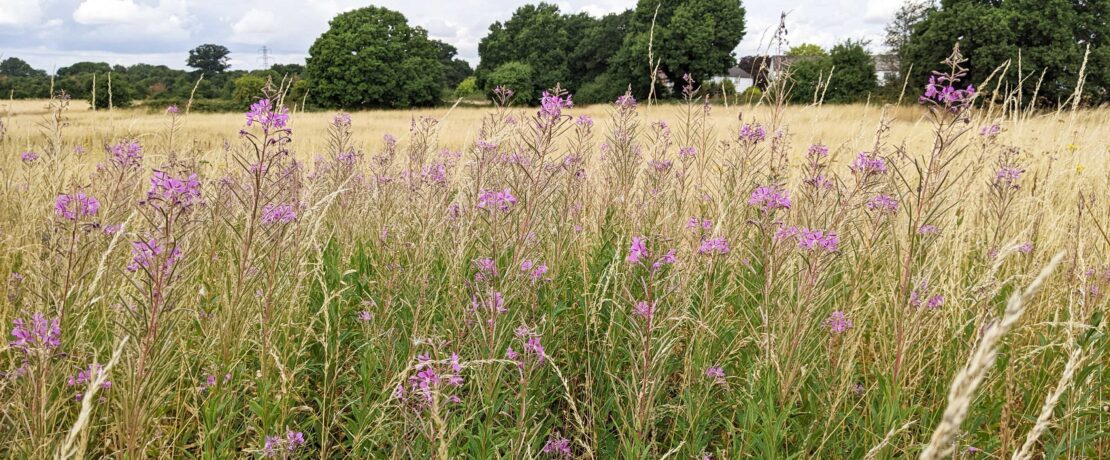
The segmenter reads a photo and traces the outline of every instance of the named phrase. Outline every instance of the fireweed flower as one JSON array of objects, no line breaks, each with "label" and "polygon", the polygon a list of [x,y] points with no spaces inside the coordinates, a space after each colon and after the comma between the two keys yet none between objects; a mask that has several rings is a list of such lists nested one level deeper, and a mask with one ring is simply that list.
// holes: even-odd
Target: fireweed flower
[{"label": "fireweed flower", "polygon": [[714,366],[706,369],[704,375],[711,380],[714,384],[725,384],[725,373],[722,367],[718,366]]},{"label": "fireweed flower", "polygon": [[853,324],[843,311],[837,310],[831,313],[829,317],[825,321],[825,325],[829,328],[831,333],[836,334],[841,334],[852,328]]},{"label": "fireweed flower", "polygon": [[297,213],[291,204],[268,204],[262,209],[261,221],[264,225],[283,224],[289,224],[297,220]]},{"label": "fireweed flower", "polygon": [[37,153],[33,151],[25,151],[21,153],[21,160],[26,164],[30,164],[36,161],[40,157]]},{"label": "fireweed flower", "polygon": [[562,114],[562,110],[573,107],[573,102],[571,96],[567,95],[564,99],[560,94],[553,94],[547,91],[543,91],[540,101],[540,110],[537,112],[539,117],[552,121],[560,118]]},{"label": "fireweed flower", "polygon": [[687,222],[685,228],[688,230],[692,230],[699,229],[708,230],[712,228],[713,224],[712,220],[706,219],[701,219],[697,217],[690,217]]},{"label": "fireweed flower", "polygon": [[838,235],[834,232],[822,230],[813,230],[806,228],[801,228],[798,238],[798,247],[803,250],[812,251],[819,249],[825,252],[833,252],[837,251],[839,243]]},{"label": "fireweed flower", "polygon": [[281,129],[286,127],[289,117],[287,107],[283,106],[275,109],[272,102],[268,99],[262,99],[250,106],[250,110],[245,114],[246,118],[246,125],[251,126],[257,122],[265,131],[274,128]]},{"label": "fireweed flower", "polygon": [[797,238],[800,232],[799,228],[794,226],[780,226],[776,231],[772,237],[772,242],[778,243],[785,240]]},{"label": "fireweed flower", "polygon": [[73,221],[83,217],[88,217],[95,216],[99,210],[100,204],[96,198],[86,195],[82,192],[78,191],[77,193],[58,195],[55,200],[55,214],[67,220]]},{"label": "fireweed flower", "polygon": [[614,105],[622,111],[625,111],[635,109],[637,105],[637,101],[630,93],[626,93],[616,99]]},{"label": "fireweed flower", "polygon": [[533,283],[546,279],[544,278],[548,270],[546,264],[539,262],[535,262],[531,260],[524,260],[521,265],[521,272],[527,273]]},{"label": "fireweed flower", "polygon": [[1020,189],[1020,184],[1017,183],[1024,171],[1026,170],[1011,166],[1003,166],[995,173],[995,185],[1002,188]]},{"label": "fireweed flower", "polygon": [[106,148],[109,155],[109,161],[118,167],[124,168],[137,167],[141,164],[143,157],[143,149],[140,143],[136,140],[123,139],[115,144],[109,145]]},{"label": "fireweed flower", "polygon": [[507,214],[517,202],[517,198],[513,196],[509,188],[506,188],[502,191],[491,191],[485,190],[480,193],[478,201],[477,208],[489,211],[491,211],[495,208]]},{"label": "fireweed flower", "polygon": [[935,235],[939,234],[939,230],[936,226],[932,225],[924,225],[919,228],[917,233],[924,236]]},{"label": "fireweed flower", "polygon": [[556,458],[565,459],[572,458],[572,452],[570,442],[568,439],[564,438],[557,432],[549,436],[542,450],[542,453],[551,455]]},{"label": "fireweed flower", "polygon": [[976,91],[973,85],[968,85],[964,90],[958,90],[951,84],[954,82],[943,76],[932,75],[926,85],[924,93],[918,100],[922,103],[931,103],[955,109],[959,109],[968,104],[973,97]]},{"label": "fireweed flower", "polygon": [[749,205],[759,207],[763,213],[768,213],[778,209],[790,209],[792,203],[787,190],[774,186],[761,186],[753,190],[747,202]]},{"label": "fireweed flower", "polygon": [[49,320],[40,313],[35,313],[31,318],[29,326],[24,318],[17,318],[13,320],[13,327],[11,334],[14,340],[8,343],[10,347],[25,354],[30,354],[36,351],[46,352],[55,349],[60,345],[61,333],[59,319],[55,318]]},{"label": "fireweed flower", "polygon": [[807,151],[807,156],[812,159],[824,158],[828,156],[828,147],[822,144],[812,144]]},{"label": "fireweed flower", "polygon": [[922,282],[910,293],[909,305],[915,308],[919,308],[923,306],[931,310],[941,308],[945,302],[944,296],[940,294],[930,294],[929,289],[928,282]]},{"label": "fireweed flower", "polygon": [[147,202],[159,209],[166,205],[188,207],[200,201],[200,185],[196,172],[185,177],[175,178],[162,171],[155,170],[151,178],[151,186],[147,193]]},{"label": "fireweed flower", "polygon": [[493,259],[487,258],[481,258],[474,261],[479,271],[474,276],[474,281],[479,282],[495,279],[498,275],[496,263]]},{"label": "fireweed flower", "polygon": [[630,249],[626,261],[632,264],[639,264],[643,258],[648,258],[648,251],[646,247],[646,238],[641,236],[642,237],[633,237]]},{"label": "fireweed flower", "polygon": [[496,317],[500,316],[507,313],[507,309],[504,305],[504,300],[503,296],[500,292],[494,291],[484,299],[480,299],[476,296],[472,296],[470,311],[472,315],[480,318],[484,317],[488,326],[492,328],[496,322]]},{"label": "fireweed flower", "polygon": [[645,321],[649,323],[652,321],[655,311],[655,306],[654,302],[638,301],[633,309],[632,314],[643,319]]},{"label": "fireweed flower", "polygon": [[177,105],[171,105],[167,107],[166,112],[167,114],[174,115],[179,114],[180,110]]},{"label": "fireweed flower", "polygon": [[730,249],[728,241],[722,237],[716,237],[718,238],[707,239],[703,240],[698,251],[700,255],[724,255],[729,253]]},{"label": "fireweed flower", "polygon": [[898,208],[898,201],[894,198],[887,195],[876,195],[868,200],[866,206],[869,211],[876,212],[879,214],[893,214],[897,212]]},{"label": "fireweed flower", "polygon": [[755,124],[744,124],[740,129],[738,138],[741,142],[745,142],[753,144],[763,141],[766,137],[766,131],[761,125]]},{"label": "fireweed flower", "polygon": [[576,119],[575,124],[578,126],[586,128],[592,128],[594,124],[592,118],[586,115],[581,115]]},{"label": "fireweed flower", "polygon": [[1034,247],[1033,242],[1025,242],[1017,247],[1017,251],[1022,254],[1029,254],[1033,251]]},{"label": "fireweed flower", "polygon": [[350,127],[352,123],[352,118],[350,114],[345,112],[339,112],[333,117],[332,124],[338,127]]},{"label": "fireweed flower", "polygon": [[694,158],[698,153],[696,147],[683,147],[678,150],[678,155],[680,159],[686,160]]},{"label": "fireweed flower", "polygon": [[657,260],[652,264],[652,270],[654,271],[658,270],[667,265],[673,265],[677,261],[675,249],[669,249],[664,255],[664,256]]},{"label": "fireweed flower", "polygon": [[271,436],[266,436],[262,451],[265,458],[275,458],[284,457],[297,451],[306,442],[302,432],[287,430],[284,437],[275,435]]},{"label": "fireweed flower", "polygon": [[[70,375],[67,379],[67,387],[73,387],[86,386],[94,381],[98,376],[103,375],[104,371],[102,366],[98,364],[90,364],[87,368],[80,371],[75,375]],[[78,402],[82,401],[85,392],[81,389],[75,389],[75,400]],[[109,380],[104,380],[101,384],[101,389],[108,389],[112,387],[112,382]]]},{"label": "fireweed flower", "polygon": [[[132,253],[132,260],[127,267],[127,271],[136,272],[141,268],[145,270],[149,270],[152,263],[165,252],[164,246],[155,238],[151,238],[145,241],[141,240],[132,242],[131,255]],[[180,248],[175,245],[170,252],[163,264],[163,272],[167,274],[171,272],[174,266],[181,257],[181,253]]]},{"label": "fireweed flower", "polygon": [[1001,126],[997,124],[993,124],[991,125],[982,127],[979,133],[979,135],[983,137],[992,138],[998,136],[1001,132]]},{"label": "fireweed flower", "polygon": [[850,170],[855,174],[865,177],[869,176],[873,174],[878,174],[882,175],[887,173],[887,167],[884,159],[870,154],[866,152],[861,152],[850,167]]}]

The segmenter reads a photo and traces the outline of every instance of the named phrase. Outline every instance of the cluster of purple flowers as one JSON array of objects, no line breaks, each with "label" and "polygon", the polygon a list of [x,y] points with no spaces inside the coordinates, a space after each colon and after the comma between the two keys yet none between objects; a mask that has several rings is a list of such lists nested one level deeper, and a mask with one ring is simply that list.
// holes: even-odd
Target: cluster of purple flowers
[{"label": "cluster of purple flowers", "polygon": [[910,305],[915,308],[919,308],[923,306],[931,310],[937,309],[943,306],[945,302],[944,296],[940,294],[930,294],[929,287],[927,282],[921,282],[911,293],[909,301]]},{"label": "cluster of purple flowers", "polygon": [[139,167],[143,158],[143,149],[140,143],[136,140],[132,140],[124,139],[114,144],[107,146],[110,162],[118,167],[124,168]]},{"label": "cluster of purple flowers", "polygon": [[642,301],[638,301],[633,308],[632,312],[633,316],[639,317],[648,323],[651,323],[655,312],[656,306],[655,302]]},{"label": "cluster of purple flowers", "polygon": [[834,252],[838,250],[839,242],[839,237],[835,232],[791,226],[787,227],[784,226],[777,229],[773,237],[775,243],[791,239],[796,239],[798,248],[807,251],[821,250],[825,252]]},{"label": "cluster of purple flowers", "polygon": [[825,324],[833,334],[841,334],[852,328],[853,324],[843,311],[837,310],[831,313],[829,317],[825,320]]},{"label": "cluster of purple flowers", "polygon": [[155,170],[151,178],[151,186],[147,193],[147,202],[158,209],[166,205],[170,207],[179,206],[186,208],[200,201],[200,185],[196,172],[184,177],[175,178],[163,171]]},{"label": "cluster of purple flowers", "polygon": [[480,299],[476,296],[472,296],[470,313],[475,316],[480,318],[484,316],[489,327],[494,327],[497,317],[504,314],[508,311],[504,305],[504,297],[500,292],[494,291],[484,299]]},{"label": "cluster of purple flowers", "polygon": [[261,221],[264,225],[283,224],[289,224],[297,220],[297,215],[293,205],[289,204],[271,204],[264,205],[262,210]]},{"label": "cluster of purple flowers", "polygon": [[790,209],[792,205],[788,190],[775,186],[761,186],[753,190],[747,202],[750,205],[759,207],[763,213],[768,213],[778,209]]},{"label": "cluster of purple flowers", "polygon": [[474,261],[478,269],[474,276],[474,280],[477,282],[481,282],[494,279],[498,276],[498,272],[496,262],[490,258],[481,258]]},{"label": "cluster of purple flowers", "polygon": [[994,183],[997,187],[1015,189],[1020,189],[1020,185],[1018,182],[1025,170],[1014,166],[1003,166],[996,171]]},{"label": "cluster of purple flowers", "polygon": [[885,160],[881,158],[865,152],[861,152],[850,167],[850,170],[854,173],[864,177],[874,174],[887,174],[887,168]]},{"label": "cluster of purple flowers", "polygon": [[254,123],[258,123],[263,129],[267,131],[274,128],[279,129],[285,128],[289,119],[288,108],[284,106],[279,107],[275,109],[273,102],[269,99],[262,99],[250,106],[250,110],[245,114],[246,118],[246,125],[251,127]]},{"label": "cluster of purple flowers", "polygon": [[926,85],[924,93],[919,99],[921,103],[929,102],[948,107],[955,108],[961,107],[969,103],[976,91],[973,85],[968,85],[964,90],[957,89],[951,84],[954,82],[947,77],[942,75],[932,75]]},{"label": "cluster of purple flowers", "polygon": [[738,139],[742,142],[745,142],[753,144],[763,141],[766,137],[766,132],[764,127],[758,124],[745,124],[740,127]]},{"label": "cluster of purple flowers", "polygon": [[[415,373],[407,379],[407,389],[404,384],[398,384],[393,395],[395,399],[408,400],[414,404],[414,409],[419,411],[425,409],[435,402],[437,393],[445,389],[445,385],[452,387],[460,387],[464,382],[461,373],[462,367],[458,353],[452,353],[446,367],[437,370],[436,363],[426,354],[419,355],[414,369]],[[450,403],[457,403],[462,401],[455,395],[451,395],[445,400]],[[414,395],[412,399],[407,398],[409,394]]]},{"label": "cluster of purple flowers", "polygon": [[548,271],[547,265],[541,262],[530,260],[524,260],[521,264],[520,268],[521,272],[527,273],[533,283],[540,281],[549,281],[551,278],[545,278]]},{"label": "cluster of purple flowers", "polygon": [[713,226],[713,222],[708,219],[702,219],[695,216],[689,218],[685,226],[686,230],[694,230],[699,228],[703,230],[710,230]]},{"label": "cluster of purple flowers", "polygon": [[549,437],[542,449],[542,453],[547,454],[560,459],[568,459],[572,458],[572,452],[570,442],[570,440],[563,437],[558,433],[556,432]]},{"label": "cluster of purple flowers", "polygon": [[[285,436],[281,437],[276,435],[270,436],[266,436],[263,448],[263,456],[266,458],[274,458],[283,457],[296,452],[306,441],[303,433],[291,430],[287,430]],[[285,453],[282,453],[283,449]]]},{"label": "cluster of purple flowers", "polygon": [[718,366],[712,366],[707,368],[704,374],[708,378],[715,384],[722,384],[726,383],[725,377],[725,373],[722,367]]},{"label": "cluster of purple flowers", "polygon": [[25,151],[21,153],[21,159],[25,164],[30,164],[36,161],[40,157],[37,153],[33,151]]},{"label": "cluster of purple flowers", "polygon": [[697,156],[698,150],[694,147],[688,146],[686,147],[681,147],[678,152],[679,158],[685,160],[691,159]]},{"label": "cluster of purple flowers", "polygon": [[509,212],[518,201],[509,188],[499,191],[491,191],[485,190],[480,193],[477,206],[479,209],[488,210],[498,209],[503,212]]},{"label": "cluster of purple flowers", "polygon": [[614,104],[616,107],[622,111],[626,111],[635,109],[637,105],[637,100],[629,93],[627,93],[617,98]]},{"label": "cluster of purple flowers", "polygon": [[703,239],[699,248],[698,253],[702,255],[724,255],[730,253],[730,247],[728,241],[722,237],[715,237],[717,238]]},{"label": "cluster of purple flowers", "polygon": [[647,258],[649,255],[646,245],[646,238],[641,236],[632,238],[631,246],[626,261],[632,264],[637,264],[641,263],[641,260]]},{"label": "cluster of purple flowers", "polygon": [[563,96],[559,94],[554,94],[547,91],[543,91],[540,101],[540,109],[537,115],[544,119],[551,120],[555,120],[561,117],[563,109],[573,108],[573,102],[570,95]]},{"label": "cluster of purple flowers", "polygon": [[867,210],[881,214],[893,214],[897,212],[899,204],[897,199],[887,195],[880,194],[870,198],[866,204]]},{"label": "cluster of purple flowers", "polygon": [[[207,374],[204,382],[202,382],[199,388],[199,391],[203,392],[211,388],[214,388],[217,384],[217,380],[215,375],[211,374]],[[223,380],[223,383],[226,384],[230,382],[232,377],[231,373],[226,373]]]},{"label": "cluster of purple flowers", "polygon": [[349,128],[352,124],[352,118],[350,114],[345,112],[340,112],[335,114],[332,121],[332,125],[339,127],[347,127]]},{"label": "cluster of purple flowers", "polygon": [[[525,326],[520,326],[514,331],[514,335],[523,342],[522,347],[524,354],[534,362],[541,365],[548,357],[542,344],[540,336],[531,329]],[[517,363],[518,368],[523,368],[525,362],[520,357],[519,353],[510,346],[506,352],[506,358]]]},{"label": "cluster of purple flowers", "polygon": [[77,193],[58,195],[55,200],[55,214],[67,220],[73,221],[83,217],[91,217],[96,215],[100,207],[100,203],[95,197],[89,196],[79,190]]},{"label": "cluster of purple flowers", "polygon": [[[128,271],[135,272],[141,269],[148,270],[155,260],[165,252],[165,246],[156,238],[152,238],[145,240],[133,241],[131,251],[132,259],[127,268]],[[169,274],[181,256],[180,248],[175,245],[164,262],[162,269],[164,274]]]},{"label": "cluster of purple flowers", "polygon": [[980,130],[979,135],[983,137],[989,138],[993,138],[999,135],[1002,130],[999,124],[995,123],[988,126],[983,126]]},{"label": "cluster of purple flowers", "polygon": [[824,158],[828,156],[828,147],[822,144],[812,144],[807,151],[807,156],[812,159]]},{"label": "cluster of purple flowers", "polygon": [[[67,378],[67,386],[72,387],[86,385],[93,382],[97,376],[103,375],[104,371],[103,367],[98,364],[90,364],[88,368],[80,370],[75,376],[72,375]],[[75,400],[78,402],[82,401],[85,392],[78,389],[75,393]],[[101,384],[101,389],[108,389],[112,387],[112,382],[109,380],[104,380]]]},{"label": "cluster of purple flowers", "polygon": [[17,318],[13,320],[13,328],[10,335],[15,339],[8,344],[13,349],[29,354],[36,352],[45,352],[58,347],[61,342],[61,332],[59,320],[55,318],[48,320],[42,313],[34,313],[30,320],[30,325],[24,318]]}]

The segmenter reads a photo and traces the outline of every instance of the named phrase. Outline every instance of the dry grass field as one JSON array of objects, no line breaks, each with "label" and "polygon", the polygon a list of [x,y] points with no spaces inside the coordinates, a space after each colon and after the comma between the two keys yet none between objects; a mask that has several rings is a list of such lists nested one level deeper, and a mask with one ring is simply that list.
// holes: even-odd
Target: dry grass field
[{"label": "dry grass field", "polygon": [[138,109],[93,112],[77,101],[60,113],[53,101],[0,102],[0,322],[13,339],[0,347],[0,456],[15,458],[77,457],[482,458],[1110,458],[1110,404],[1104,316],[1110,272],[1110,109],[1014,112],[953,102],[899,106],[652,105],[624,100],[610,106],[568,107],[553,97],[541,107],[435,108],[409,111],[295,112],[260,106],[245,114],[168,113]]}]

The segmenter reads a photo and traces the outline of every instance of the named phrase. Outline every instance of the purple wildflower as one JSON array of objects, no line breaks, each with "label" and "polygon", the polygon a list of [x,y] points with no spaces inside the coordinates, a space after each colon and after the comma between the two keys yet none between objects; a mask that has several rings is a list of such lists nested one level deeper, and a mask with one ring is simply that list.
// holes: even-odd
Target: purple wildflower
[{"label": "purple wildflower", "polygon": [[764,140],[766,136],[766,131],[761,125],[755,124],[745,124],[740,128],[739,135],[739,139],[740,141],[754,144]]},{"label": "purple wildflower", "polygon": [[718,366],[714,366],[706,369],[704,375],[712,380],[716,384],[725,384],[725,373],[722,367]]},{"label": "purple wildflower", "polygon": [[699,248],[699,254],[704,255],[724,255],[729,253],[730,249],[728,241],[722,237],[703,240]]},{"label": "purple wildflower", "polygon": [[637,264],[641,262],[641,259],[648,257],[648,251],[646,247],[646,242],[645,237],[639,236],[641,237],[633,237],[629,253],[626,259],[630,264]]},{"label": "purple wildflower", "polygon": [[659,259],[652,264],[652,270],[658,270],[663,267],[667,265],[673,265],[677,260],[676,253],[675,249],[670,249]]},{"label": "purple wildflower", "polygon": [[[134,272],[140,269],[149,269],[151,264],[166,251],[164,247],[155,237],[145,241],[141,240],[132,242],[132,260],[127,267],[127,271]],[[180,248],[175,245],[170,252],[163,264],[163,270],[166,274],[170,273],[181,255]]]},{"label": "purple wildflower", "polygon": [[177,105],[171,105],[167,107],[166,112],[169,114],[174,115],[179,114],[180,110]]},{"label": "purple wildflower", "polygon": [[82,217],[88,217],[95,216],[99,210],[100,204],[96,198],[86,195],[82,192],[78,191],[77,193],[58,195],[55,200],[55,214],[67,220],[76,220]]},{"label": "purple wildflower", "polygon": [[572,458],[572,453],[570,441],[556,432],[548,438],[542,450],[542,453],[551,455],[556,458],[565,459]]},{"label": "purple wildflower", "polygon": [[825,321],[825,325],[829,327],[830,331],[834,334],[841,334],[852,328],[853,324],[843,311],[837,310],[831,313],[829,317]]},{"label": "purple wildflower", "polygon": [[637,316],[649,323],[652,321],[656,307],[654,302],[638,301],[635,306],[632,312],[634,316]]},{"label": "purple wildflower", "polygon": [[580,115],[575,122],[577,126],[588,128],[592,128],[594,124],[592,118],[586,115]]},{"label": "purple wildflower", "polygon": [[163,205],[189,207],[200,200],[200,184],[196,172],[185,177],[175,178],[162,171],[155,170],[151,178],[151,186],[147,193],[147,202],[160,209]]},{"label": "purple wildflower", "polygon": [[107,146],[110,162],[119,167],[126,168],[139,166],[143,158],[143,149],[141,144],[136,140],[132,140],[124,139],[114,144]]},{"label": "purple wildflower", "polygon": [[754,189],[747,202],[750,205],[759,207],[765,213],[773,211],[777,209],[790,209],[792,204],[787,190],[774,186],[761,186]]},{"label": "purple wildflower", "polygon": [[822,144],[812,144],[807,151],[807,156],[813,159],[828,157],[828,147]]},{"label": "purple wildflower", "polygon": [[292,204],[268,204],[262,209],[261,221],[264,225],[283,224],[289,224],[297,220],[297,214]]},{"label": "purple wildflower", "polygon": [[1022,254],[1029,254],[1033,251],[1034,247],[1033,242],[1026,242],[1017,247],[1017,251]]},{"label": "purple wildflower", "polygon": [[879,157],[870,154],[866,152],[861,152],[850,167],[850,170],[854,173],[864,177],[874,174],[887,174],[887,168],[885,160]]},{"label": "purple wildflower", "polygon": [[1021,185],[1017,183],[1024,171],[1026,170],[1015,167],[1009,166],[1003,166],[995,173],[995,185],[1002,187],[1006,187],[1014,189],[1019,189]]},{"label": "purple wildflower", "polygon": [[489,210],[496,208],[503,212],[509,212],[517,202],[517,198],[513,196],[509,188],[506,188],[502,191],[482,191],[479,196],[477,207],[480,209]]},{"label": "purple wildflower", "polygon": [[30,320],[29,326],[23,318],[17,318],[13,320],[13,328],[11,334],[15,339],[9,343],[10,347],[26,354],[36,351],[47,351],[58,347],[61,342],[61,332],[59,320],[55,318],[49,320],[40,313],[35,313]]},{"label": "purple wildflower", "polygon": [[267,99],[262,99],[250,106],[250,110],[245,114],[246,118],[246,126],[252,126],[254,122],[262,126],[264,130],[268,130],[272,128],[280,129],[285,127],[289,119],[288,108],[284,106],[275,108],[271,100]]},{"label": "purple wildflower", "polygon": [[33,151],[25,151],[21,153],[21,160],[26,164],[30,164],[36,161],[40,157],[37,153]]},{"label": "purple wildflower", "polygon": [[678,155],[681,159],[685,160],[695,158],[698,152],[696,148],[688,146],[686,147],[679,148]]},{"label": "purple wildflower", "polygon": [[881,214],[893,214],[897,212],[899,203],[896,199],[890,196],[881,194],[870,198],[866,204],[867,210]]},{"label": "purple wildflower", "polygon": [[571,96],[567,95],[564,99],[560,94],[553,94],[547,91],[543,91],[540,101],[541,106],[538,114],[539,117],[551,120],[558,119],[562,114],[562,110],[573,107],[573,102]]},{"label": "purple wildflower", "polygon": [[626,93],[615,100],[615,106],[624,111],[628,110],[635,109],[637,105],[637,101],[630,93]]},{"label": "purple wildflower", "polygon": [[837,251],[839,243],[838,235],[834,232],[821,230],[813,230],[806,228],[801,228],[798,240],[798,247],[805,250],[812,251],[820,249],[826,252],[833,252]]}]

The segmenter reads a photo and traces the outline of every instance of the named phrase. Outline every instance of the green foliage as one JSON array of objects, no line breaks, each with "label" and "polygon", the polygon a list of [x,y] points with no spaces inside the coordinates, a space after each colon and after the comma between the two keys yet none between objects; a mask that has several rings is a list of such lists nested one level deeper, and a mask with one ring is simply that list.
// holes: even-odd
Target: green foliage
[{"label": "green foliage", "polygon": [[1023,77],[1021,88],[1027,96],[1032,94],[1042,70],[1045,78],[1040,84],[1039,96],[1042,104],[1056,104],[1068,98],[1076,86],[1086,47],[1091,45],[1083,96],[1088,104],[1098,104],[1110,99],[1110,1],[1073,2],[1067,0],[987,2],[972,0],[951,0],[942,2],[938,8],[927,10],[923,18],[912,26],[912,32],[903,48],[902,69],[907,70],[912,63],[911,88],[921,88],[932,71],[951,52],[952,46],[957,41],[970,69],[965,82],[979,85],[997,68],[1010,59],[1012,64],[1004,76],[1009,87],[1017,87],[1019,78],[1017,60],[1020,49]]},{"label": "green foliage", "polygon": [[25,77],[44,76],[47,74],[43,71],[34,69],[30,64],[23,60],[15,57],[10,57],[0,62],[0,76],[14,77],[18,78]]},{"label": "green foliage", "polygon": [[188,66],[198,70],[200,72],[210,76],[216,74],[226,71],[230,67],[229,60],[230,50],[222,45],[210,44],[203,44],[189,51],[189,55],[186,62]]},{"label": "green foliage", "polygon": [[245,75],[234,80],[234,85],[235,89],[233,95],[233,100],[243,108],[257,100],[262,94],[262,90],[266,84],[266,79],[259,76],[251,75]]},{"label": "green foliage", "polygon": [[739,94],[738,100],[741,102],[746,103],[750,102],[754,103],[759,101],[762,96],[763,92],[758,87],[754,86],[750,86]]},{"label": "green foliage", "polygon": [[[820,54],[797,57],[790,63],[790,73],[794,84],[790,97],[792,102],[809,103],[822,97],[825,102],[842,103],[859,102],[867,99],[868,95],[876,90],[878,86],[873,59],[862,42],[849,40],[836,45],[827,55]],[[826,81],[828,86],[824,88]]]},{"label": "green foliage", "polygon": [[580,89],[574,96],[575,102],[581,104],[604,104],[611,103],[626,92],[628,85],[627,81],[615,76],[610,73],[603,73],[590,82],[583,85]]},{"label": "green foliage", "polygon": [[317,103],[326,107],[354,108],[427,106],[438,103],[444,81],[444,69],[439,57],[439,49],[422,28],[410,26],[402,13],[378,7],[366,7],[340,14],[330,21],[330,29],[318,37],[310,48],[306,68],[312,84],[310,97]]},{"label": "green foliage", "polygon": [[501,85],[514,91],[516,102],[528,104],[537,98],[534,81],[534,69],[528,64],[513,61],[502,64],[491,72],[487,78],[487,92],[491,98],[493,89]]},{"label": "green foliage", "polygon": [[[479,42],[480,62],[476,71],[479,85],[488,93],[501,82],[494,81],[494,75],[508,63],[518,63],[536,71],[536,75],[530,75],[527,87],[512,87],[520,96],[534,94],[560,83],[565,87],[572,86],[567,82],[571,75],[568,66],[568,56],[576,44],[568,30],[569,19],[561,14],[557,6],[546,3],[535,5],[526,5],[519,8],[513,13],[512,18],[504,23],[496,22],[489,27],[489,34]],[[518,101],[533,102],[530,98],[518,97]]]},{"label": "green foliage", "polygon": [[468,98],[480,93],[481,92],[478,86],[476,77],[470,76],[460,82],[456,87],[453,93],[454,97],[461,98]]},{"label": "green foliage", "polygon": [[818,45],[810,43],[802,43],[804,44],[797,45],[791,48],[787,51],[786,55],[792,57],[818,57],[827,56],[828,54],[823,48]]},{"label": "green foliage", "polygon": [[[610,67],[616,74],[632,84],[634,94],[638,97],[646,97],[650,87],[652,69],[648,63],[649,38],[654,18],[654,37],[651,41],[653,57],[659,60],[659,69],[670,82],[679,82],[687,72],[699,80],[722,74],[737,63],[733,51],[745,35],[745,10],[738,0],[671,0],[657,1],[641,0],[634,11],[629,30],[621,49],[610,62]],[[657,83],[656,92],[662,91]]]},{"label": "green foliage", "polygon": [[457,50],[454,46],[437,40],[433,40],[438,50],[438,58],[444,69],[444,87],[449,88],[455,88],[465,79],[471,76],[474,72],[469,63],[462,59],[456,58]]}]

